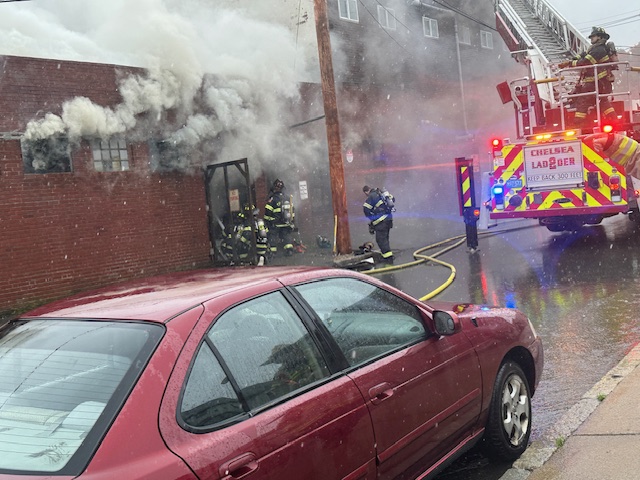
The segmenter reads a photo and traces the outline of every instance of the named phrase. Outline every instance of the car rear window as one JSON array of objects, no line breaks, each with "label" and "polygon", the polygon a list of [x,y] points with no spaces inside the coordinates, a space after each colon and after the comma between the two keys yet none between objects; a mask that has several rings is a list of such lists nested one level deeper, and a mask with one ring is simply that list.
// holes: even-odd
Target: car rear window
[{"label": "car rear window", "polygon": [[128,392],[164,332],[163,326],[147,324],[94,321],[51,320],[25,320],[12,323],[0,330],[0,455],[0,473],[56,473],[67,475],[77,475],[83,470]]}]

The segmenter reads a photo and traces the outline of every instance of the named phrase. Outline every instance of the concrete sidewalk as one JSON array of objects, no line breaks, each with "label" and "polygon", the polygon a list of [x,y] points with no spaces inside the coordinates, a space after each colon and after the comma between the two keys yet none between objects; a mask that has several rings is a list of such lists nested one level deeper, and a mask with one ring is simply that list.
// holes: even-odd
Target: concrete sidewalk
[{"label": "concrete sidewalk", "polygon": [[640,345],[636,345],[623,360],[589,391],[582,398],[556,425],[544,434],[543,438],[532,443],[519,460],[499,480],[640,480],[640,408],[639,404],[640,384]]}]

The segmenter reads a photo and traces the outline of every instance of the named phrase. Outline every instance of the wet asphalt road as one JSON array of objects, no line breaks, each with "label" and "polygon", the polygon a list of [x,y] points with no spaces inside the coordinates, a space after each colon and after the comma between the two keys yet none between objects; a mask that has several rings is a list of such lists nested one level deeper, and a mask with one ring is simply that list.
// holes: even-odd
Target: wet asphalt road
[{"label": "wet asphalt road", "polygon": [[[533,422],[532,439],[537,438],[574,404],[640,340],[640,229],[624,215],[606,219],[601,225],[586,227],[576,233],[551,233],[533,221],[514,221],[496,226],[480,236],[478,252],[470,253],[465,244],[437,258],[456,266],[456,276],[452,284],[433,299],[504,305],[518,308],[529,316],[543,341],[545,349],[545,368],[542,379],[533,401]],[[376,276],[416,297],[421,297],[436,289],[447,280],[451,272],[445,267],[431,263],[388,274],[381,274]],[[509,468],[510,464],[493,464],[477,450],[473,450],[441,474],[437,480],[496,480]],[[425,245],[464,233],[464,224],[442,220],[433,220],[409,227],[411,231],[424,231]],[[392,243],[402,249],[396,264],[412,260],[415,246],[403,244],[402,222],[392,232]],[[437,248],[424,254],[434,254]]]},{"label": "wet asphalt road", "polygon": [[[622,215],[603,220],[601,225],[585,227],[574,233],[552,233],[532,219],[505,222],[480,234],[478,251],[471,253],[464,244],[437,257],[455,267],[455,277],[452,283],[432,299],[516,307],[528,315],[544,343],[545,361],[543,376],[532,403],[532,440],[538,438],[557,421],[640,340],[640,227]],[[436,218],[395,218],[390,242],[396,254],[395,266],[413,261],[416,250],[449,238],[464,236],[465,228],[460,216],[450,215]],[[439,288],[450,278],[451,270],[435,263],[422,264],[375,276],[417,298],[422,297]],[[491,463],[478,449],[473,449],[438,476],[438,480],[498,480],[512,465]],[[312,247],[303,255],[296,255],[295,263],[325,265],[332,264],[330,251]],[[352,228],[352,245],[358,245],[371,240],[364,222],[361,228]],[[421,252],[432,256],[444,247]]]}]

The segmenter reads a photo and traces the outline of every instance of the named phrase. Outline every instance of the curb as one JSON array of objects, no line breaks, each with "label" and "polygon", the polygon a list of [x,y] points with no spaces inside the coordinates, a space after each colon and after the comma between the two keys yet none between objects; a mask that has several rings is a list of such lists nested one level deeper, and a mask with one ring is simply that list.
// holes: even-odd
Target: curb
[{"label": "curb", "polygon": [[586,393],[582,397],[557,423],[546,431],[541,438],[531,443],[521,457],[498,480],[526,480],[533,470],[540,467],[560,448],[556,444],[556,439],[561,438],[565,440],[586,420],[601,403],[598,397],[609,395],[625,377],[640,364],[640,344],[636,344],[626,356]]}]

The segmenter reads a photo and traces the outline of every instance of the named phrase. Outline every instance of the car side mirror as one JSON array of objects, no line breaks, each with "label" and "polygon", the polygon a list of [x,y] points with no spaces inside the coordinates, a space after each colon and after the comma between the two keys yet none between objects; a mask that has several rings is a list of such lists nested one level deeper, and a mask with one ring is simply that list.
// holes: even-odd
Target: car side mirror
[{"label": "car side mirror", "polygon": [[459,328],[459,323],[458,319],[454,317],[451,313],[445,311],[435,310],[433,313],[433,318],[435,326],[436,333],[440,335],[451,335],[455,333]]}]

